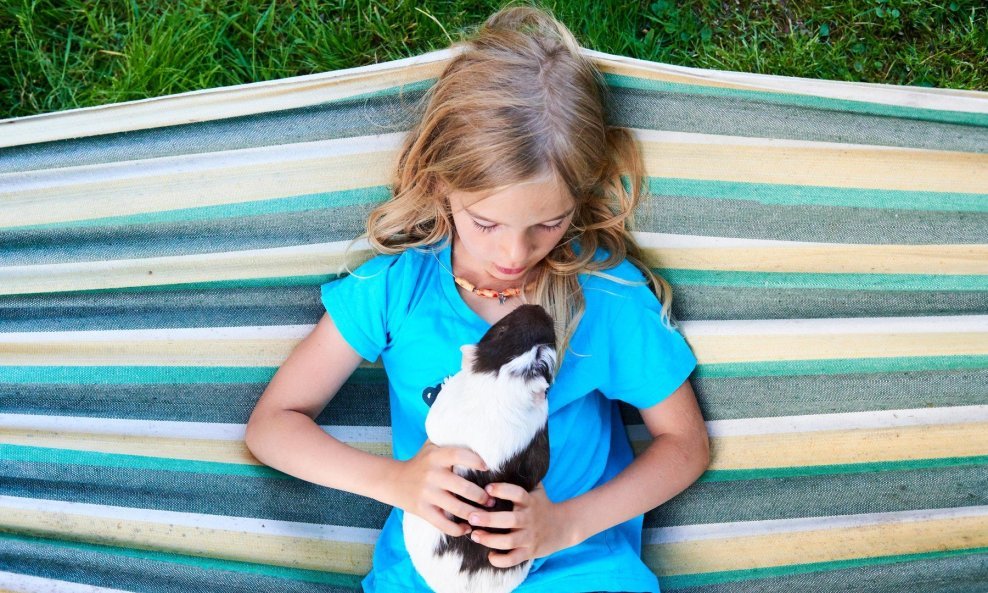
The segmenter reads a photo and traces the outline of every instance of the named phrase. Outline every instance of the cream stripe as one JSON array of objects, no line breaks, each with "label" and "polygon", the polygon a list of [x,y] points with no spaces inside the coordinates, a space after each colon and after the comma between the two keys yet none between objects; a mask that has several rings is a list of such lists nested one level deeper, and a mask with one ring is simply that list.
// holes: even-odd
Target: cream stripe
[{"label": "cream stripe", "polygon": [[640,78],[706,86],[757,90],[790,94],[798,94],[917,108],[982,113],[988,113],[988,92],[927,88],[869,83],[834,81],[751,73],[745,73],[695,68],[658,63],[584,49],[586,54],[601,61],[601,69],[607,72]]},{"label": "cream stripe", "polygon": [[880,522],[872,524],[840,528],[729,537],[644,546],[643,560],[662,576],[690,574],[796,565],[967,549],[988,546],[988,516],[982,514],[955,518]]},{"label": "cream stripe", "polygon": [[91,585],[32,576],[7,572],[0,572],[0,593],[125,593],[129,592],[122,590],[99,587]]},{"label": "cream stripe", "polygon": [[[732,436],[711,436],[711,470],[742,470],[931,459],[988,455],[988,422],[900,426],[874,429],[816,430]],[[127,455],[249,465],[260,465],[241,441],[182,438],[171,438],[40,430],[0,428],[0,444],[4,444]],[[376,441],[347,443],[351,446],[377,455],[390,456],[392,452],[390,442]],[[640,453],[651,441],[639,427],[633,435],[633,448]]]},{"label": "cream stripe", "polygon": [[838,335],[863,334],[908,334],[988,332],[988,315],[946,315],[923,317],[871,317],[804,319],[728,320],[689,320],[680,322],[683,333],[691,337],[696,336],[765,335]]},{"label": "cream stripe", "polygon": [[303,76],[202,90],[166,96],[0,121],[4,126],[4,134],[0,139],[0,147],[184,124],[236,117],[314,105],[438,77],[452,53],[447,49],[412,57],[359,67]]},{"label": "cream stripe", "polygon": [[988,506],[971,506],[940,509],[929,509],[876,513],[751,521],[715,523],[644,529],[643,540],[646,544],[666,544],[717,539],[769,535],[780,535],[810,531],[841,530],[864,527],[956,519],[988,517]]},{"label": "cream stripe", "polygon": [[[843,331],[853,320],[797,320],[804,323],[786,323],[775,320],[684,322],[681,331],[701,364],[771,361],[977,355],[988,355],[988,331],[984,327],[984,316],[970,316],[970,327],[960,327],[960,321],[945,315],[942,327],[932,328],[933,321],[921,317],[914,323],[907,319],[891,318],[887,324],[878,319],[866,318],[863,327]],[[239,334],[235,328],[226,328],[215,336],[208,330],[165,329],[106,332],[34,332],[0,335],[0,365],[161,366],[189,366],[204,367],[223,366],[264,367],[280,366],[300,340],[297,326],[287,326],[285,331],[260,332],[250,326]],[[825,328],[826,323],[834,323],[836,329]]]},{"label": "cream stripe", "polygon": [[[92,505],[3,497],[0,501],[0,528],[6,531],[59,539],[257,563],[315,570],[362,574],[369,570],[373,544],[379,532],[375,530],[345,527],[216,516]],[[277,526],[268,531],[268,523]]]}]

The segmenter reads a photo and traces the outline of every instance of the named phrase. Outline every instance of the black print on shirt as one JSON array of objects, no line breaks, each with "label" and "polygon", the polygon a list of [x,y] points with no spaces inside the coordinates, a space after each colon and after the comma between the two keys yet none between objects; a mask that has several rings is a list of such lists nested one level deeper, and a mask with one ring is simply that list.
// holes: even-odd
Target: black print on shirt
[{"label": "black print on shirt", "polygon": [[431,407],[435,401],[442,388],[442,382],[437,384],[437,385],[425,388],[422,393],[422,397],[427,406]]}]

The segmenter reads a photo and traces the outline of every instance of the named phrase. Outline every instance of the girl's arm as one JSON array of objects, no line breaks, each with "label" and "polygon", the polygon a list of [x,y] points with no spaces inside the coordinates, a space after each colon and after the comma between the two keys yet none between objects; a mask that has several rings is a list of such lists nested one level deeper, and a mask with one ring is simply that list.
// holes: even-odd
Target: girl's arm
[{"label": "girl's arm", "polygon": [[684,490],[700,476],[709,465],[709,443],[706,427],[688,379],[664,401],[640,411],[653,440],[649,447],[612,480],[580,496],[555,504],[548,499],[541,485],[530,493],[512,484],[491,484],[487,492],[497,498],[512,500],[515,504],[515,511],[492,513],[475,511],[469,520],[476,527],[495,527],[513,529],[507,534],[495,534],[480,530],[474,530],[473,540],[505,553],[492,553],[489,558],[495,566],[509,567],[531,558],[538,558],[577,544],[598,533],[659,506]]},{"label": "girl's arm", "polygon": [[452,472],[453,464],[484,470],[480,457],[468,450],[438,447],[427,442],[413,460],[403,462],[361,451],[332,437],[316,424],[315,419],[363,359],[344,339],[326,313],[311,334],[299,343],[277,372],[259,400],[247,424],[245,441],[249,450],[260,461],[283,472],[310,482],[359,494],[420,515],[451,536],[463,535],[466,528],[447,519],[442,510],[465,518],[474,507],[455,498],[453,492],[482,504],[488,503],[490,498],[482,489]]}]

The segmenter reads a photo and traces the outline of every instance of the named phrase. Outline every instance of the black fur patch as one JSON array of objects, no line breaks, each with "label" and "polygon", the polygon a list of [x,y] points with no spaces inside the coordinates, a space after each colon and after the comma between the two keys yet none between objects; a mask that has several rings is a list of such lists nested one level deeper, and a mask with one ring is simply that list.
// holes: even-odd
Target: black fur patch
[{"label": "black fur patch", "polygon": [[[544,426],[535,436],[528,446],[506,462],[501,470],[497,472],[490,471],[484,472],[471,470],[464,477],[483,488],[493,482],[504,482],[520,485],[527,491],[531,492],[546,475],[549,465],[549,452],[548,427]],[[503,568],[495,567],[488,561],[488,555],[492,549],[475,542],[468,536],[453,537],[443,535],[436,551],[437,555],[454,553],[462,555],[461,571],[470,574],[483,570],[500,571],[515,570],[519,567]],[[472,505],[491,512],[509,511],[513,510],[513,502],[495,498],[495,506],[489,508],[483,507],[471,501],[458,497]],[[483,528],[492,533],[508,533],[509,529]],[[461,518],[453,517],[457,523],[466,523]]]},{"label": "black fur patch", "polygon": [[[542,307],[537,305],[521,305],[491,327],[478,344],[473,367],[474,372],[496,374],[502,366],[525,353],[536,345],[555,348],[555,334],[553,320]],[[529,369],[527,378],[542,374],[548,382],[552,381],[551,370],[544,364],[537,364],[533,369]]]}]

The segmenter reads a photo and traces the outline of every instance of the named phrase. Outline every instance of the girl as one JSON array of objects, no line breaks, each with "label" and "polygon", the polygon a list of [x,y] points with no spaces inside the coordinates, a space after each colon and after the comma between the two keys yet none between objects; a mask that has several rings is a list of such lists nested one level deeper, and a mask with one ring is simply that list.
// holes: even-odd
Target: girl
[{"label": "girl", "polygon": [[[304,480],[374,498],[394,507],[377,541],[372,570],[363,582],[365,591],[428,591],[403,549],[402,513],[417,514],[451,536],[468,535],[491,549],[490,563],[507,567],[534,558],[532,570],[519,591],[659,591],[657,579],[640,559],[643,513],[672,498],[697,479],[708,465],[708,439],[689,379],[697,361],[670,322],[670,285],[650,271],[630,232],[633,211],[640,198],[644,169],[632,134],[607,125],[602,75],[580,54],[574,36],[549,14],[531,7],[512,7],[496,13],[467,41],[426,96],[424,113],[400,150],[391,199],[370,213],[367,240],[380,253],[350,276],[321,286],[326,314],[284,362],[261,397],[247,425],[246,444],[260,461]],[[425,440],[428,391],[460,368],[462,345],[476,343],[491,325],[525,301],[543,305],[556,321],[560,361],[549,397],[550,472],[532,493],[507,484],[492,484],[486,491],[452,472],[453,465],[484,470],[483,460],[470,450],[438,447]],[[394,460],[350,448],[326,434],[313,422],[361,361],[381,358],[389,378]],[[616,404],[619,399],[638,408],[654,440],[634,459]],[[512,512],[488,512],[496,497],[514,502]],[[469,521],[467,527],[448,519],[450,515]]]}]

